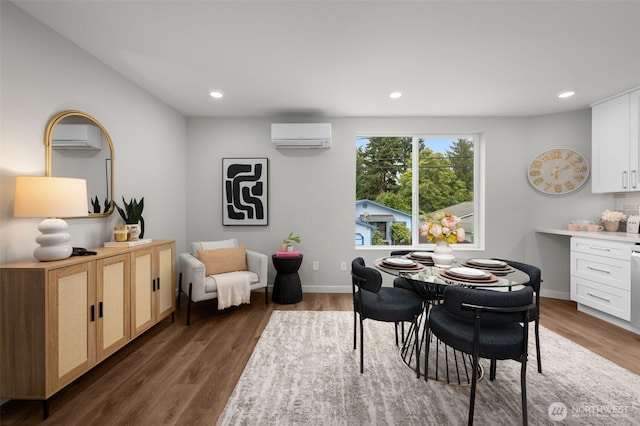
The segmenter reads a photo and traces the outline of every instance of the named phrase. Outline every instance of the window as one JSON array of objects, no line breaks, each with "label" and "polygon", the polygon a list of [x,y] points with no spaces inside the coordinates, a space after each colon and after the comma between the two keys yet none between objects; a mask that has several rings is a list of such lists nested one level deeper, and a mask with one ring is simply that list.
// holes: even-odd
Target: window
[{"label": "window", "polygon": [[437,212],[449,212],[461,219],[460,225],[465,231],[465,244],[479,248],[480,235],[479,222],[479,163],[478,135],[418,135],[414,136],[358,136],[356,142],[356,197],[355,246],[408,246],[426,248],[433,245],[418,232],[426,216],[432,216]]}]

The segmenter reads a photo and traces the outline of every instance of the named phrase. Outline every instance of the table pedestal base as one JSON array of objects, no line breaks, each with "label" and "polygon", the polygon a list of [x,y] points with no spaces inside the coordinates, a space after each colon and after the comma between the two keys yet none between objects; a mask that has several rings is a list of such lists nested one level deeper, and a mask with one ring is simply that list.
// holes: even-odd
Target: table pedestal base
[{"label": "table pedestal base", "polygon": [[[421,316],[418,324],[420,340],[416,343],[419,345],[421,378],[426,375],[428,379],[447,385],[470,386],[472,380],[473,360],[471,355],[463,353],[448,346],[441,342],[434,336],[426,333],[425,324],[428,312]],[[415,351],[415,336],[412,324],[405,336],[405,340],[400,351],[400,355],[404,363],[414,371],[416,366]],[[484,368],[479,363],[477,373],[478,382],[484,378]],[[428,371],[424,371],[425,361],[425,356],[429,356]]]}]

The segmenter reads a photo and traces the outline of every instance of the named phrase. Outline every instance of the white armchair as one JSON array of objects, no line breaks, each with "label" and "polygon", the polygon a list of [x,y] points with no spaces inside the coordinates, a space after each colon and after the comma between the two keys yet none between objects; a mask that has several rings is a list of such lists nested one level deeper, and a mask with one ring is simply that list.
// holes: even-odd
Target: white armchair
[{"label": "white armchair", "polygon": [[218,241],[196,242],[191,243],[190,252],[179,254],[179,266],[180,270],[179,277],[178,309],[180,305],[180,294],[183,292],[188,295],[187,325],[190,325],[191,303],[218,298],[218,281],[237,278],[248,280],[251,291],[265,287],[265,304],[268,304],[268,256],[251,250],[246,249],[246,259],[247,271],[236,271],[207,276],[205,272],[205,265],[198,257],[198,250],[207,250],[239,247],[237,238]]}]

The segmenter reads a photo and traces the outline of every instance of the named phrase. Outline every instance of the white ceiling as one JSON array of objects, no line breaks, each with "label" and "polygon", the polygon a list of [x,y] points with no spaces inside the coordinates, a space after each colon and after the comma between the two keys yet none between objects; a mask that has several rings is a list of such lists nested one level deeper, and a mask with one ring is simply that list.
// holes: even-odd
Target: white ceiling
[{"label": "white ceiling", "polygon": [[[286,116],[528,116],[587,108],[593,102],[640,85],[640,1],[492,1],[329,1],[250,1],[94,0],[90,1],[18,0],[13,3],[186,116],[267,117]],[[570,88],[578,93],[571,99],[559,100],[555,94]],[[223,100],[213,100],[207,93],[214,88],[226,92]],[[390,100],[387,93],[396,89],[405,93],[399,100]]]}]

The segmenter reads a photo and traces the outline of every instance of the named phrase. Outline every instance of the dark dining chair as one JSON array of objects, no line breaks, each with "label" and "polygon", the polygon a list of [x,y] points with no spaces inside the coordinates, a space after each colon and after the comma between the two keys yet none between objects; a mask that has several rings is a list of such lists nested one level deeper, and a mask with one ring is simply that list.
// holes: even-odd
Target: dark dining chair
[{"label": "dark dining chair", "polygon": [[[396,277],[393,282],[393,288],[400,288],[416,292],[421,295],[426,302],[431,303],[438,303],[441,299],[441,291],[438,285],[430,285],[426,283],[418,284],[424,286],[419,290],[417,290],[416,285],[409,282],[408,278],[400,277]],[[394,250],[396,251],[391,251],[390,256],[404,256],[417,250]],[[405,337],[404,322],[401,325],[401,330],[402,342],[404,342]],[[397,323],[396,326],[396,337],[398,333],[397,330]],[[431,252],[433,251],[423,250],[425,252]]]},{"label": "dark dining chair", "polygon": [[[364,352],[363,323],[364,319],[371,319],[376,321],[391,322],[397,323],[407,321],[412,323],[417,342],[418,336],[418,319],[423,311],[422,298],[417,294],[406,289],[387,287],[382,287],[382,277],[379,271],[373,268],[366,267],[363,259],[359,257],[352,260],[352,288],[354,312],[354,351],[357,347],[357,321],[359,317],[360,331],[360,373],[363,373]],[[416,359],[419,359],[419,345],[415,344]],[[420,371],[419,363],[416,363],[416,374],[419,379]]]},{"label": "dark dining chair", "polygon": [[[535,266],[516,261],[501,259],[494,259],[505,262],[511,266],[524,272],[529,276],[529,281],[522,284],[532,288],[535,294],[535,300],[536,308],[530,317],[530,321],[535,321],[535,338],[537,362],[537,371],[542,374],[539,329],[540,309],[540,294],[541,284],[543,281],[541,277],[541,270]],[[496,366],[494,361],[491,367],[490,379],[493,380],[495,377],[495,372]]]},{"label": "dark dining chair", "polygon": [[[515,360],[521,363],[521,393],[523,425],[527,425],[526,380],[526,368],[528,352],[528,325],[530,313],[535,307],[533,300],[533,289],[529,287],[510,292],[501,292],[453,286],[445,287],[443,304],[432,306],[427,322],[427,336],[431,333],[446,345],[465,353],[472,355],[472,377],[468,424],[473,425],[476,388],[478,375],[479,357],[491,360]],[[425,356],[425,371],[428,371],[429,356]],[[429,339],[428,337],[426,350],[429,355]],[[428,381],[428,374],[424,377]]]}]

